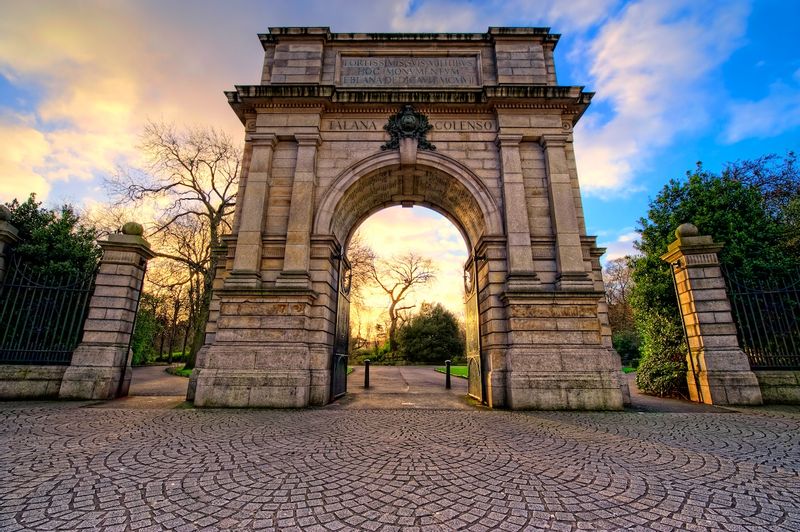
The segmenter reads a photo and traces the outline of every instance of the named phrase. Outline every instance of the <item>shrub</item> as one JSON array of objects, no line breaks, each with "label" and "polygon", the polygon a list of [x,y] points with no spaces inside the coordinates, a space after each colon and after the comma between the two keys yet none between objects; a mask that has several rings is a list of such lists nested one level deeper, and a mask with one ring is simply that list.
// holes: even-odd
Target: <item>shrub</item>
[{"label": "shrub", "polygon": [[411,363],[434,364],[440,364],[449,359],[456,359],[464,355],[464,340],[457,321],[454,315],[440,304],[422,306],[423,310],[401,327],[398,336],[398,342],[402,358]]}]

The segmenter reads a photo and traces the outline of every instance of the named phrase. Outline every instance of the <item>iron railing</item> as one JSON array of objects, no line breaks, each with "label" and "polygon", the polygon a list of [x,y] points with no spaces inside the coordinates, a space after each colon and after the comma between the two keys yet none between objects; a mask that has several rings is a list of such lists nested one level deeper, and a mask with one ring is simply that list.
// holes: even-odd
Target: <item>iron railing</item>
[{"label": "iron railing", "polygon": [[790,272],[784,276],[745,281],[733,271],[726,269],[724,275],[740,346],[748,357],[752,369],[800,369],[800,269]]},{"label": "iron railing", "polygon": [[69,365],[72,353],[80,341],[82,329],[88,312],[90,296],[93,290],[95,274],[76,273],[68,274],[46,274],[36,270],[32,266],[14,258],[4,280],[0,284],[0,364],[16,364]]}]

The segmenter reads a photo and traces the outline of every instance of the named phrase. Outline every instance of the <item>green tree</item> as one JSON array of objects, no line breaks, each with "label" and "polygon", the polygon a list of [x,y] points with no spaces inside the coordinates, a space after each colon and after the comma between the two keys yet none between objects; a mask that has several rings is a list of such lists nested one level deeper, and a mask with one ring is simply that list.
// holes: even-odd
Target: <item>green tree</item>
[{"label": "green tree", "polygon": [[449,359],[462,357],[464,352],[464,339],[457,321],[454,315],[439,303],[434,305],[423,304],[421,312],[413,317],[398,330],[398,345],[403,358],[409,362],[431,364],[439,364]]},{"label": "green tree", "polygon": [[88,274],[94,271],[102,253],[96,242],[98,232],[92,227],[84,226],[72,206],[64,205],[57,209],[49,209],[42,207],[42,203],[37,201],[35,194],[31,194],[26,201],[21,203],[16,199],[6,205],[11,212],[10,223],[18,229],[20,241],[14,248],[14,255],[43,274]]},{"label": "green tree", "polygon": [[133,352],[132,365],[136,366],[145,364],[157,355],[156,346],[156,339],[162,328],[157,312],[157,308],[160,303],[159,298],[151,294],[144,292],[141,297],[136,317],[136,321],[133,336],[131,342],[131,348]]},{"label": "green tree", "polygon": [[744,280],[768,276],[784,271],[798,263],[798,256],[785,244],[786,225],[783,221],[783,208],[771,208],[763,185],[743,178],[744,173],[736,170],[747,166],[749,174],[753,175],[752,161],[730,164],[720,176],[709,172],[698,163],[697,168],[683,180],[670,180],[650,203],[647,216],[639,221],[640,240],[635,244],[641,255],[630,258],[633,283],[631,298],[635,319],[642,341],[642,360],[637,375],[637,384],[643,391],[660,395],[679,395],[685,392],[685,344],[682,337],[680,321],[670,268],[660,257],[675,238],[674,231],[680,224],[688,222],[697,226],[702,234],[711,235],[715,241],[725,245],[720,254],[721,264]]}]

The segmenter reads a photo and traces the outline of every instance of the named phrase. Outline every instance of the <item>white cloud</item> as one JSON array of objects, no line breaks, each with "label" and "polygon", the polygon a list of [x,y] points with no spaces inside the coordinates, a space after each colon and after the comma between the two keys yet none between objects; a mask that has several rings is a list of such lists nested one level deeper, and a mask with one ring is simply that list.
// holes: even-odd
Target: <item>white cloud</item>
[{"label": "white cloud", "polygon": [[730,120],[722,136],[725,142],[732,143],[749,138],[766,138],[773,137],[800,126],[800,69],[794,73],[795,83],[786,83],[778,81],[770,85],[768,93],[763,99],[752,101],[736,102],[731,105],[730,112]]},{"label": "white cloud", "polygon": [[658,149],[673,143],[679,134],[701,130],[708,125],[707,105],[714,89],[708,75],[728,57],[743,35],[748,9],[746,3],[700,4],[691,1],[663,2],[645,0],[627,5],[618,16],[607,21],[586,49],[591,62],[592,88],[597,91],[596,103],[610,107],[610,117],[604,120],[597,115],[583,121],[576,129],[576,149],[582,186],[586,191],[597,194],[630,190],[635,171],[646,166],[648,158]]},{"label": "white cloud", "polygon": [[[459,316],[464,315],[463,292],[463,265],[467,258],[466,244],[457,228],[447,219],[424,208],[404,209],[400,207],[391,207],[378,212],[366,220],[358,229],[364,240],[382,259],[411,252],[431,258],[437,271],[436,278],[429,286],[414,291],[408,298],[409,304],[416,305],[416,311],[422,302],[439,302]],[[366,292],[365,303],[367,307],[360,318],[365,321],[383,319],[389,298],[379,289]]]},{"label": "white cloud", "polygon": [[603,242],[598,245],[607,249],[602,259],[604,263],[608,261],[636,254],[637,252],[634,246],[635,241],[639,239],[641,235],[637,232],[631,230],[627,228],[617,235],[616,239],[609,242]]},{"label": "white cloud", "polygon": [[23,201],[32,191],[41,197],[46,196],[50,188],[49,183],[35,171],[36,166],[42,163],[49,151],[49,144],[43,135],[30,125],[31,118],[13,114],[8,112],[6,117],[0,118],[0,202],[5,202],[17,198]]}]

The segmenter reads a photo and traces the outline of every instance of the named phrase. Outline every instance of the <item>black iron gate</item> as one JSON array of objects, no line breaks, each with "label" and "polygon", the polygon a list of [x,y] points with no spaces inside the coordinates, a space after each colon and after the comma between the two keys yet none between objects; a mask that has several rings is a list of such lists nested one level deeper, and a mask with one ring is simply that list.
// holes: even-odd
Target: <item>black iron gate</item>
[{"label": "black iron gate", "polygon": [[478,308],[477,265],[474,254],[467,262],[464,270],[465,308],[466,353],[468,368],[468,394],[479,401],[484,402],[485,396],[484,367],[481,351]]},{"label": "black iron gate", "polygon": [[332,367],[331,394],[333,399],[343,396],[347,390],[348,349],[349,345],[349,321],[350,291],[352,280],[352,273],[350,264],[346,257],[342,257],[339,262],[339,266],[336,278],[337,282],[337,306],[334,345],[332,356]]},{"label": "black iron gate", "polygon": [[748,357],[752,369],[800,369],[800,268],[783,276],[744,282],[735,272],[725,269],[724,275],[740,346]]},{"label": "black iron gate", "polygon": [[82,328],[87,315],[94,282],[94,274],[47,274],[38,272],[29,265],[14,258],[4,280],[0,285],[0,364],[14,364],[69,365],[73,351],[80,341]]}]

